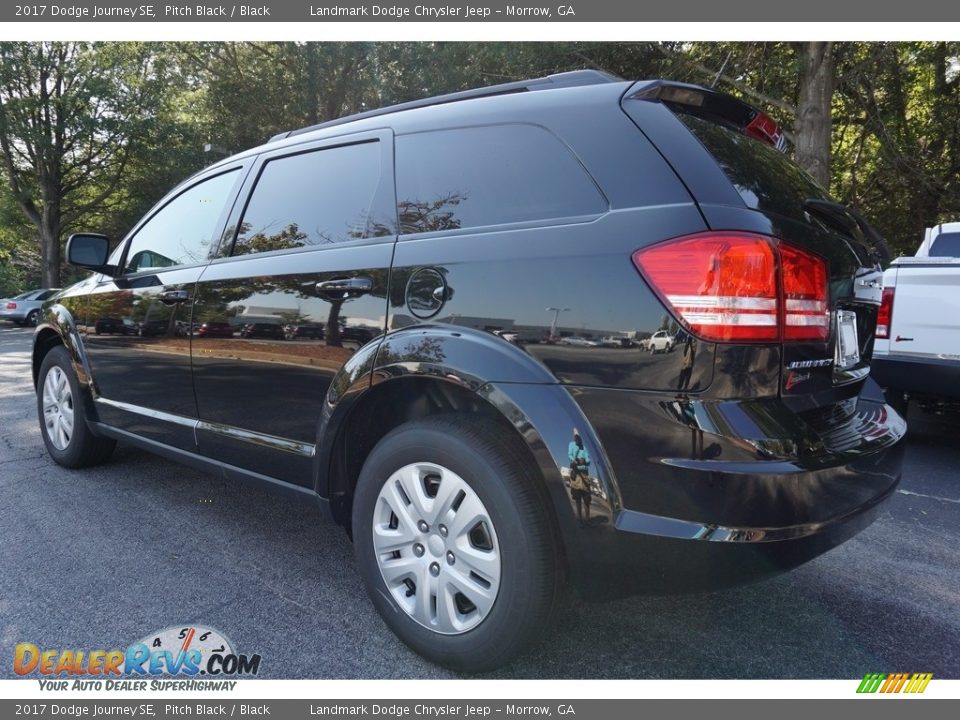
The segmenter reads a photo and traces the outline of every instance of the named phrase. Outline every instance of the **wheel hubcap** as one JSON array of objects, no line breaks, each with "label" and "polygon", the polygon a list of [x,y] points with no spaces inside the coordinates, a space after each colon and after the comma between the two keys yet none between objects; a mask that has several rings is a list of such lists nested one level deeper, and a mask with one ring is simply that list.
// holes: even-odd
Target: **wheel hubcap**
[{"label": "wheel hubcap", "polygon": [[494,526],[483,503],[466,481],[448,469],[432,463],[415,463],[398,469],[382,487],[377,500],[373,525],[373,545],[381,575],[394,600],[417,623],[440,634],[460,634],[474,628],[489,615],[499,592],[501,569],[500,551]]},{"label": "wheel hubcap", "polygon": [[56,448],[62,451],[66,449],[72,436],[74,423],[74,409],[72,395],[69,382],[66,375],[61,368],[54,366],[48,373],[45,380],[43,390],[43,409],[44,423],[47,436]]}]

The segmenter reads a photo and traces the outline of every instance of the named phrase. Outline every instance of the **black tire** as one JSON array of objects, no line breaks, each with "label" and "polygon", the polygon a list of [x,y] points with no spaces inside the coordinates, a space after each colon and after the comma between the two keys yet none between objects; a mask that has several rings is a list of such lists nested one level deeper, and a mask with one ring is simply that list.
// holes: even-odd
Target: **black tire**
[{"label": "black tire", "polygon": [[[116,444],[113,439],[96,437],[87,425],[87,419],[78,381],[68,351],[61,345],[49,351],[42,362],[38,376],[37,393],[38,416],[43,440],[49,454],[59,465],[70,468],[82,468],[102,463],[110,456]],[[47,375],[57,367],[63,374],[69,386],[73,421],[72,432],[65,447],[59,449],[49,434],[45,421],[44,392]]]},{"label": "black tire", "polygon": [[[546,493],[511,432],[488,420],[451,415],[441,415],[405,424],[388,433],[374,448],[362,467],[353,503],[352,528],[359,570],[373,604],[394,633],[412,649],[434,663],[459,672],[478,673],[492,670],[508,663],[541,638],[551,622],[560,594],[559,554]],[[459,634],[441,634],[422,625],[397,603],[383,579],[374,547],[373,526],[380,490],[397,470],[413,463],[434,463],[450,469],[466,482],[486,508],[496,532],[501,566],[498,594],[488,614],[474,627]]]},{"label": "black tire", "polygon": [[40,309],[34,309],[28,313],[25,321],[27,325],[34,327],[38,325],[40,317]]}]

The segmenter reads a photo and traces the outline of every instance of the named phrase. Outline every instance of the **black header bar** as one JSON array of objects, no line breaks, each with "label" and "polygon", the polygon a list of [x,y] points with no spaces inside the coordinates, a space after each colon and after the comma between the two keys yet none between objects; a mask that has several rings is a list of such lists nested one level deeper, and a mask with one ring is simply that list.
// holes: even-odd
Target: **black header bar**
[{"label": "black header bar", "polygon": [[801,3],[758,3],[754,0],[685,0],[681,4],[632,0],[554,0],[528,1],[449,0],[445,2],[396,0],[377,2],[353,0],[267,0],[263,2],[156,2],[139,0],[65,0],[61,2],[5,3],[0,8],[0,22],[388,22],[550,22],[750,22],[754,21],[793,22],[960,22],[960,3],[944,3],[940,0],[913,0],[909,3],[875,0],[867,4],[854,0],[806,0]]}]

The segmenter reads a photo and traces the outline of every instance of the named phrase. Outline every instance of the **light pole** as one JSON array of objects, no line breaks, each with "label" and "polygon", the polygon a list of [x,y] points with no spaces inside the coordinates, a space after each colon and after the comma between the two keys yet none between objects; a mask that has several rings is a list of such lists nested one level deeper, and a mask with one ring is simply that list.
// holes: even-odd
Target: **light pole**
[{"label": "light pole", "polygon": [[545,309],[548,312],[553,312],[554,316],[551,325],[549,339],[552,341],[556,336],[556,331],[559,315],[561,312],[570,311],[570,308],[549,307]]}]

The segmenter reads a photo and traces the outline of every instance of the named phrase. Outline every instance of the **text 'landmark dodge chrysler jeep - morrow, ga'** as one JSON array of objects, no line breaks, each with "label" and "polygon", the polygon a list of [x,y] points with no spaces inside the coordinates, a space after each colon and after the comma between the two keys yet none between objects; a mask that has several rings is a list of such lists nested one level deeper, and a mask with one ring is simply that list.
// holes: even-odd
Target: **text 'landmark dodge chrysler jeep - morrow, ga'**
[{"label": "text 'landmark dodge chrysler jeep - morrow, ga'", "polygon": [[[899,481],[905,423],[866,383],[881,295],[875,231],[830,198],[783,154],[777,123],[735,98],[704,88],[662,81],[627,82],[589,70],[409,102],[291,132],[207,168],[172,191],[110,252],[105,236],[79,233],[68,241],[68,259],[93,273],[48,303],[35,335],[33,366],[44,443],[57,463],[76,468],[105,460],[118,439],[223,476],[303,493],[350,532],[370,598],[392,630],[417,652],[454,670],[483,671],[507,662],[542,634],[566,582],[588,598],[715,588],[783,571],[832,548],[868,524]],[[650,352],[645,340],[669,335],[662,352]],[[130,332],[94,332],[108,320]]]}]

